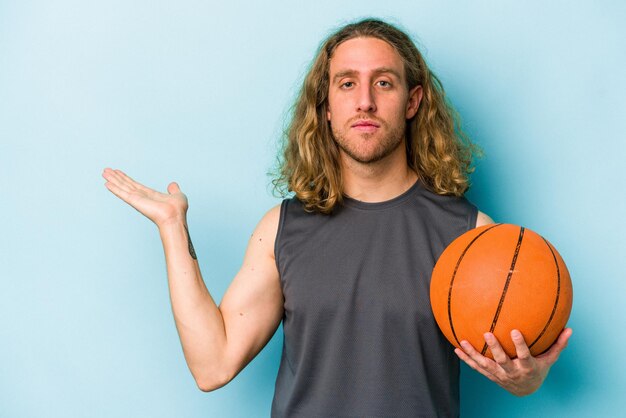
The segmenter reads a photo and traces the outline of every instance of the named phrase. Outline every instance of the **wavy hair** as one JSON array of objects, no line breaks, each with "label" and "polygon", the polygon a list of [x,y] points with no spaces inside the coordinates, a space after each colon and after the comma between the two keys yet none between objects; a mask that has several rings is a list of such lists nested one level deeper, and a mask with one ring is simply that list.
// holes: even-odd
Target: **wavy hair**
[{"label": "wavy hair", "polygon": [[392,25],[377,19],[365,19],[342,27],[323,42],[304,80],[303,85],[292,109],[292,116],[283,136],[283,154],[279,159],[279,171],[273,181],[274,190],[283,196],[290,192],[303,202],[306,210],[329,214],[337,204],[342,202],[342,178],[339,149],[334,140],[329,123],[326,117],[328,102],[330,58],[341,43],[357,37],[373,37],[389,43],[400,55],[404,64],[408,90],[418,85],[422,85],[423,95],[417,114],[407,122],[406,135],[407,163],[429,189],[438,194],[462,196],[469,187],[469,174],[473,171],[472,158],[481,152],[461,129],[459,116],[446,99],[442,84],[427,66],[420,52],[407,34]]}]

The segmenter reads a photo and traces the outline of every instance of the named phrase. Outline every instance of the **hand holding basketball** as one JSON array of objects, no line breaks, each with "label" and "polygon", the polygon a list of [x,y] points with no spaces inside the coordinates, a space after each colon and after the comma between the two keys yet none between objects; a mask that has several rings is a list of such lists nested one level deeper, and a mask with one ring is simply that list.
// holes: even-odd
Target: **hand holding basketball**
[{"label": "hand holding basketball", "polygon": [[572,305],[572,285],[568,270],[561,256],[549,242],[535,232],[519,226],[507,224],[490,224],[470,230],[453,241],[442,253],[434,268],[431,280],[431,305],[435,319],[446,338],[457,347],[455,353],[471,367],[516,395],[522,396],[533,392],[541,385],[550,368],[566,345],[572,331],[564,328],[570,314]]},{"label": "hand holding basketball", "polygon": [[472,368],[516,396],[524,396],[532,393],[538,389],[545,379],[551,367],[557,360],[561,352],[565,348],[572,333],[571,328],[566,328],[561,333],[555,343],[543,354],[533,357],[521,333],[515,329],[511,333],[511,339],[515,345],[517,357],[513,359],[509,357],[493,334],[485,333],[485,340],[495,360],[493,360],[482,355],[465,340],[461,341],[461,349],[454,349],[457,356]]}]

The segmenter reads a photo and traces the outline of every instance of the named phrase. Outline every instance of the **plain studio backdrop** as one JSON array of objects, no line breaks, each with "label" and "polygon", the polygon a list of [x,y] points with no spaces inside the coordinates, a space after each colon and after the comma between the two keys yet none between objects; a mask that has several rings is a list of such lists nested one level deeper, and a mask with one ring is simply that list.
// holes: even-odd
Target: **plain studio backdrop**
[{"label": "plain studio backdrop", "polygon": [[101,174],[103,167],[121,168],[139,181],[163,191],[170,181],[177,181],[189,197],[189,227],[208,288],[218,302],[239,267],[249,235],[265,211],[281,200],[271,195],[267,173],[273,168],[285,117],[320,41],[334,28],[358,17],[376,16],[398,24],[413,36],[461,115],[466,130],[486,152],[478,164],[468,198],[497,221],[524,225],[542,234],[556,246],[568,264],[574,286],[573,337],[543,387],[531,397],[516,398],[465,366],[460,381],[463,417],[579,417],[620,415],[626,406],[623,317],[625,288],[622,264],[626,211],[624,188],[626,65],[626,7],[623,2],[359,1],[273,2],[24,0],[0,2],[0,417],[263,417],[269,414],[282,343],[280,329],[260,355],[229,385],[213,393],[199,392],[186,366],[171,313],[162,248],[155,226],[106,190]]}]

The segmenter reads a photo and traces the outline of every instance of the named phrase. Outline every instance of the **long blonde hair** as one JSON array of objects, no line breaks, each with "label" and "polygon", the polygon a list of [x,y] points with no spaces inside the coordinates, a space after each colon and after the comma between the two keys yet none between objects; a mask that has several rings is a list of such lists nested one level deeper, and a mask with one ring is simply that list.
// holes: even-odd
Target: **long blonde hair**
[{"label": "long blonde hair", "polygon": [[292,110],[293,114],[284,136],[284,154],[279,160],[279,172],[272,182],[276,191],[285,196],[287,192],[293,192],[297,198],[303,202],[306,210],[329,214],[342,199],[342,180],[339,149],[334,140],[329,123],[326,118],[329,86],[329,71],[330,59],[338,46],[347,40],[359,37],[371,37],[380,39],[390,44],[400,55],[404,63],[408,90],[420,84],[423,90],[423,97],[416,116],[407,122],[407,163],[430,189],[437,194],[462,196],[469,187],[469,175],[472,171],[472,157],[480,151],[460,128],[458,114],[446,101],[444,90],[439,80],[429,69],[419,51],[408,35],[388,23],[375,19],[365,19],[345,26],[327,38],[319,49]]}]

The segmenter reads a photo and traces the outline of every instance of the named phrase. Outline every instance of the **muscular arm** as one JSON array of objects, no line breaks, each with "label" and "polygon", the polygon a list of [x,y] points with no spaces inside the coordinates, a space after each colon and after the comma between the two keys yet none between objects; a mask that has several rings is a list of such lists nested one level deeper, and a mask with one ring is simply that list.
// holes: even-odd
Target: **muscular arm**
[{"label": "muscular arm", "polygon": [[[219,307],[215,303],[204,285],[197,263],[193,262],[195,274],[188,275],[177,267],[175,251],[172,251],[172,262],[168,262],[168,278],[175,321],[188,365],[200,389],[206,391],[217,389],[232,380],[258,353],[275,333],[283,314],[283,298],[273,253],[273,247],[278,224],[279,207],[275,207],[265,215],[250,238],[242,266],[229,287]],[[169,255],[166,248],[166,260]]]},{"label": "muscular arm", "polygon": [[105,169],[103,176],[107,179],[106,188],[154,222],[158,227],[165,254],[171,303],[177,329],[188,366],[199,388],[205,392],[216,389],[231,381],[261,349],[276,331],[282,317],[283,307],[283,298],[273,252],[280,210],[278,206],[270,210],[259,223],[250,239],[242,266],[226,293],[220,306],[215,303],[204,283],[186,224],[187,200],[175,182],[168,186],[168,194],[159,193],[136,182],[118,170]]}]

